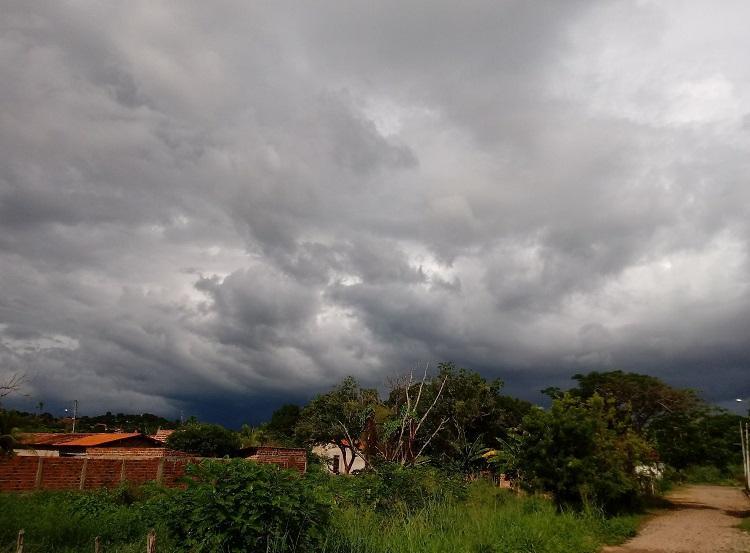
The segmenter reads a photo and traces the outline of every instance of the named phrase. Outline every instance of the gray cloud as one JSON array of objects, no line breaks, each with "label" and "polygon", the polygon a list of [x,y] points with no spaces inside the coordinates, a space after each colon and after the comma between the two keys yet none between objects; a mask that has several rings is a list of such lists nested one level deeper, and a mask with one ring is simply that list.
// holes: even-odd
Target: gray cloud
[{"label": "gray cloud", "polygon": [[749,12],[741,1],[709,14],[680,2],[392,2],[244,3],[227,0],[210,4],[20,2],[6,8],[0,33],[0,374],[27,371],[29,398],[55,404],[77,397],[89,409],[199,412],[226,420],[257,416],[276,399],[306,397],[349,373],[374,384],[421,361],[452,359],[508,381],[509,390],[526,397],[579,371],[617,367],[654,373],[680,385],[700,387],[716,403],[750,394],[748,329],[750,308],[748,134],[750,72],[741,54],[750,46],[742,24]]}]

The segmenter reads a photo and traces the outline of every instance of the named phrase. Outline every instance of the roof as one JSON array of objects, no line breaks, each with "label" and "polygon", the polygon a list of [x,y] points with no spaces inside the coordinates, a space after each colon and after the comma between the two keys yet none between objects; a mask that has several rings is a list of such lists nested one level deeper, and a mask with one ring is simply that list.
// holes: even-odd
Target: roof
[{"label": "roof", "polygon": [[57,433],[26,433],[18,436],[17,442],[22,445],[30,445],[34,446],[47,445],[57,445],[92,435],[92,433],[77,433],[73,434]]},{"label": "roof", "polygon": [[55,446],[92,447],[112,443],[131,438],[142,437],[153,441],[153,439],[140,433],[78,433],[74,434],[48,433],[22,434],[18,440],[19,444],[31,446]]},{"label": "roof", "polygon": [[170,429],[159,429],[156,433],[150,436],[151,438],[165,444],[167,438],[175,431]]},{"label": "roof", "polygon": [[98,433],[82,437],[69,441],[64,442],[61,444],[53,444],[55,445],[78,446],[95,446],[114,442],[130,438],[139,437],[143,435],[139,433]]}]

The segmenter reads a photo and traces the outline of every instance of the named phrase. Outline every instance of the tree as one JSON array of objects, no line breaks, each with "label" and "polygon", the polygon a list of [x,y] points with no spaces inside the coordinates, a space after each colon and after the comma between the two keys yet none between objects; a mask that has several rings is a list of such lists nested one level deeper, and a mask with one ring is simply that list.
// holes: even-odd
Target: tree
[{"label": "tree", "polygon": [[167,446],[173,449],[205,457],[222,457],[234,453],[240,446],[239,436],[234,432],[219,425],[206,423],[191,423],[173,432],[167,439]]},{"label": "tree", "polygon": [[574,375],[573,379],[577,381],[577,386],[569,391],[571,395],[585,399],[589,398],[596,394],[613,402],[617,413],[622,417],[627,417],[635,430],[644,433],[652,423],[661,417],[678,412],[688,412],[702,405],[701,401],[693,390],[674,389],[656,377],[634,373],[627,373],[618,370],[607,372],[594,372]]},{"label": "tree", "polygon": [[436,408],[442,399],[448,375],[440,375],[436,378],[428,379],[428,366],[426,366],[420,382],[415,381],[413,371],[406,377],[400,377],[392,381],[388,404],[390,410],[379,425],[371,424],[370,431],[370,450],[376,451],[378,455],[386,461],[397,462],[403,465],[412,465],[416,463],[434,439],[446,426],[449,420],[447,415],[436,415]]},{"label": "tree", "polygon": [[679,470],[692,466],[712,466],[726,472],[731,464],[741,464],[741,449],[737,437],[737,429],[743,417],[709,406],[704,406],[687,412],[677,411],[660,418],[649,427],[649,436],[659,453],[660,460]]},{"label": "tree", "polygon": [[[494,443],[498,437],[506,437],[509,429],[519,425],[523,416],[531,407],[530,403],[504,396],[500,393],[503,385],[501,380],[487,380],[478,373],[464,368],[459,368],[453,363],[447,362],[438,364],[438,373],[431,378],[425,373],[421,381],[415,381],[412,375],[392,382],[392,389],[386,404],[392,409],[389,421],[379,424],[380,439],[378,443],[386,443],[385,458],[397,459],[405,464],[413,464],[420,455],[430,458],[431,462],[441,464],[452,470],[467,473],[472,473],[487,466],[483,456],[487,442]],[[401,443],[393,438],[401,435],[400,431],[405,415],[407,419],[406,428],[417,432],[405,432]],[[410,399],[413,405],[409,407]]]},{"label": "tree", "polygon": [[302,411],[295,429],[295,436],[303,443],[310,445],[321,445],[334,444],[340,449],[343,472],[348,474],[357,456],[362,458],[369,464],[369,456],[364,452],[363,439],[379,402],[377,390],[361,388],[353,377],[346,377],[343,382],[327,393],[316,396]]},{"label": "tree", "polygon": [[617,371],[574,375],[578,385],[570,391],[571,395],[584,399],[597,395],[607,399],[614,407],[617,418],[654,445],[660,460],[677,469],[684,469],[691,465],[711,465],[723,469],[733,462],[739,462],[740,451],[735,435],[739,418],[706,404],[693,390],[674,388],[653,376]]},{"label": "tree", "polygon": [[269,421],[264,425],[263,430],[271,441],[287,444],[292,444],[295,440],[295,428],[300,419],[301,409],[298,405],[292,404],[284,404],[273,412]]},{"label": "tree", "polygon": [[[15,442],[10,434],[11,428],[4,428],[11,425],[5,422],[4,412],[0,412],[0,456],[12,455]],[[9,376],[4,382],[0,382],[0,399],[19,391],[25,379],[23,374],[17,373]]]},{"label": "tree", "polygon": [[534,409],[523,419],[522,427],[502,460],[508,470],[519,474],[522,486],[528,489],[551,493],[559,506],[568,505],[583,507],[595,505],[611,511],[631,505],[639,495],[640,487],[636,467],[653,459],[653,451],[647,442],[629,427],[618,421],[616,405],[595,394],[585,400],[566,393],[562,398],[554,400],[550,410]]},{"label": "tree", "polygon": [[[494,443],[495,439],[507,437],[509,430],[519,425],[523,417],[531,408],[531,403],[501,395],[503,384],[502,380],[487,380],[478,373],[464,368],[458,368],[452,363],[440,363],[436,381],[446,381],[444,393],[435,410],[435,417],[448,419],[445,430],[438,435],[428,449],[428,453],[435,458],[439,458],[451,464],[458,464],[471,471],[484,465],[480,452],[489,443]],[[475,462],[468,462],[472,457]]]},{"label": "tree", "polygon": [[267,436],[265,430],[261,427],[253,427],[243,423],[239,433],[239,438],[241,443],[241,447],[256,447],[265,444],[267,440]]},{"label": "tree", "polygon": [[0,399],[5,397],[20,390],[25,380],[25,376],[20,373],[16,373],[6,377],[5,381],[0,381]]}]

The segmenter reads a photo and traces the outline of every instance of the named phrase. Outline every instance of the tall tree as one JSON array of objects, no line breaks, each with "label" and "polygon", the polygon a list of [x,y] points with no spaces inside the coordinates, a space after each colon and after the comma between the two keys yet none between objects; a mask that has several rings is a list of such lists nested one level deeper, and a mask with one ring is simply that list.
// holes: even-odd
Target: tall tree
[{"label": "tall tree", "polygon": [[586,374],[577,374],[572,378],[577,381],[577,386],[569,391],[571,395],[585,399],[591,397],[595,394],[612,401],[619,415],[629,418],[636,431],[643,432],[656,420],[669,414],[690,412],[703,404],[693,390],[675,388],[652,376],[634,373],[628,373],[618,370],[607,372],[593,372]]},{"label": "tall tree", "polygon": [[295,429],[295,436],[303,443],[310,445],[322,445],[333,444],[340,448],[343,472],[347,474],[351,471],[355,458],[359,456],[369,463],[369,457],[365,452],[366,447],[363,443],[364,434],[370,424],[379,401],[377,390],[361,388],[353,377],[348,377],[328,393],[317,395],[302,411]]}]

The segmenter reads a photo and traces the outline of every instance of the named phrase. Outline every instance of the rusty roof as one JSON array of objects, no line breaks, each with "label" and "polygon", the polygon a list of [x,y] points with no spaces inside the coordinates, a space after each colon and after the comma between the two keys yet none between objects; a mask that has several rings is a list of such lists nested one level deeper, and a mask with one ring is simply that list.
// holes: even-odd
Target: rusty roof
[{"label": "rusty roof", "polygon": [[52,445],[79,446],[95,446],[115,442],[126,439],[143,436],[141,433],[100,433],[92,434],[72,440]]},{"label": "rusty roof", "polygon": [[19,444],[24,445],[38,446],[41,445],[57,445],[82,438],[92,435],[91,433],[77,433],[73,434],[57,433],[26,433],[19,435],[17,440]]}]

